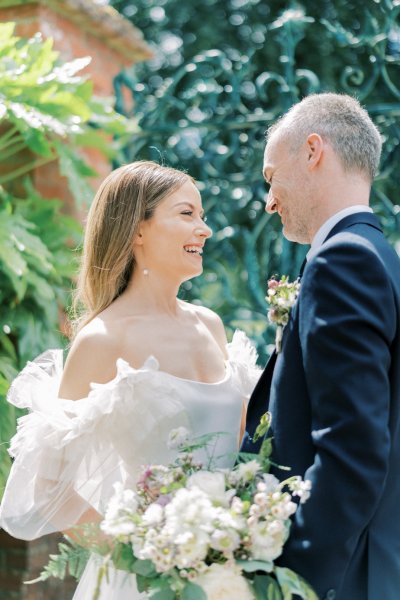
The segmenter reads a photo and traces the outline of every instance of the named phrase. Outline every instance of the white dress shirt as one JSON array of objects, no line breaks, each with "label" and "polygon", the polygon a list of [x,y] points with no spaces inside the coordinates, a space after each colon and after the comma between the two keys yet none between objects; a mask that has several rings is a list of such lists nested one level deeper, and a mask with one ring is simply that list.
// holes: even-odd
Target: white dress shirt
[{"label": "white dress shirt", "polygon": [[336,213],[323,223],[315,235],[312,241],[311,246],[306,256],[308,262],[315,253],[316,253],[323,243],[330,232],[336,224],[344,218],[352,214],[364,212],[373,212],[369,206],[365,205],[353,205],[342,210]]}]

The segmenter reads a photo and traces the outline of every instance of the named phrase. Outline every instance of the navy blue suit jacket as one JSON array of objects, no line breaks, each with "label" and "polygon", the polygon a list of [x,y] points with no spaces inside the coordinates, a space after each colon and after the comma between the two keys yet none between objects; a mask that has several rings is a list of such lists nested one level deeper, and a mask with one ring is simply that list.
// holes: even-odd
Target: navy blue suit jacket
[{"label": "navy blue suit jacket", "polygon": [[[247,430],[243,451],[258,451],[251,439],[260,417],[267,409],[272,413],[273,457],[276,463],[291,466],[291,472],[312,480],[311,498],[300,507],[294,519],[290,538],[280,562],[301,574],[311,583],[320,597],[341,600],[400,600],[400,259],[384,238],[377,219],[370,213],[357,213],[345,218],[335,226],[322,246],[305,267],[299,296],[283,334],[282,351],[278,355],[274,352],[251,398],[248,409]],[[287,477],[287,472],[281,472],[280,479]]]}]

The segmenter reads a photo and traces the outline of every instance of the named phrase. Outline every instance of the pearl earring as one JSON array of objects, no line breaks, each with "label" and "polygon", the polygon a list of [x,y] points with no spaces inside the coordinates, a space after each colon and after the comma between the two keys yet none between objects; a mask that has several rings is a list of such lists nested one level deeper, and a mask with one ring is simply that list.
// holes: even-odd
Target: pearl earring
[{"label": "pearl earring", "polygon": [[148,276],[149,275],[149,271],[146,267],[144,270],[143,268],[143,274],[144,276]]}]

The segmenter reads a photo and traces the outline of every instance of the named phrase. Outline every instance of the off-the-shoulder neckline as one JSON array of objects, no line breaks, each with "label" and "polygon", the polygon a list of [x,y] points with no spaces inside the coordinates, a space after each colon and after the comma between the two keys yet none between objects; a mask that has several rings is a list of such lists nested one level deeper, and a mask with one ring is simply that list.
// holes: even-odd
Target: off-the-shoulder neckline
[{"label": "off-the-shoulder neckline", "polygon": [[230,378],[231,372],[231,367],[229,359],[224,360],[225,366],[225,374],[223,378],[218,381],[214,382],[205,382],[197,380],[189,379],[177,376],[164,370],[160,369],[158,360],[152,355],[150,355],[139,369],[136,369],[127,363],[129,367],[136,371],[151,370],[163,375],[167,376],[179,381],[196,385],[205,386],[215,386],[220,385],[224,383]]}]

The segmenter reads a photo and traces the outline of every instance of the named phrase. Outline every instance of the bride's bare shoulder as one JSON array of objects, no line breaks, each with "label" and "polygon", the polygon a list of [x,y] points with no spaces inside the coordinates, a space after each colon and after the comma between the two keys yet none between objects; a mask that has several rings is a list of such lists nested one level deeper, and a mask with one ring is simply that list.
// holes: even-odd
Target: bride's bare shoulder
[{"label": "bride's bare shoulder", "polygon": [[87,396],[90,390],[90,382],[105,383],[113,379],[116,373],[116,361],[119,356],[118,332],[114,328],[110,328],[102,318],[95,318],[80,330],[73,341],[66,361],[59,393],[60,397],[76,400]]},{"label": "bride's bare shoulder", "polygon": [[225,352],[227,341],[225,330],[222,320],[217,313],[206,307],[198,305],[190,304],[191,309],[197,316],[207,327],[223,351]]}]

